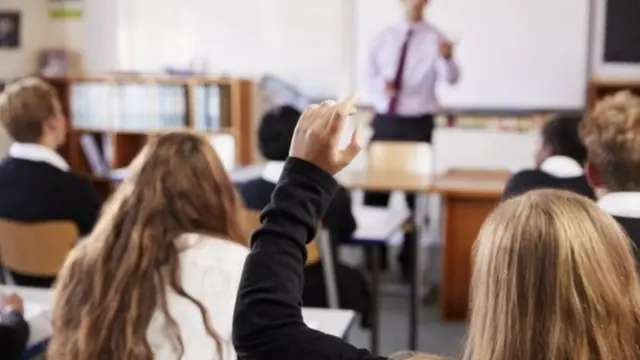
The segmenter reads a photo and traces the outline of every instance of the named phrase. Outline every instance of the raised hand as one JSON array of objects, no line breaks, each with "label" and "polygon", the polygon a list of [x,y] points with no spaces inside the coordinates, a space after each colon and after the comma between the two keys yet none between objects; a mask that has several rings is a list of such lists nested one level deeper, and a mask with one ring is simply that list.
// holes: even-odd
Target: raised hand
[{"label": "raised hand", "polygon": [[439,44],[439,50],[440,54],[443,58],[448,60],[452,58],[453,56],[453,43],[449,41],[443,40],[441,40]]},{"label": "raised hand", "polygon": [[348,145],[344,150],[338,147],[340,135],[344,127],[346,118],[355,111],[357,96],[353,95],[340,102],[326,101],[319,105],[312,105],[307,108],[299,120],[293,136],[289,156],[299,158],[315,165],[332,175],[336,174],[350,163],[361,149],[356,139],[355,130]]}]

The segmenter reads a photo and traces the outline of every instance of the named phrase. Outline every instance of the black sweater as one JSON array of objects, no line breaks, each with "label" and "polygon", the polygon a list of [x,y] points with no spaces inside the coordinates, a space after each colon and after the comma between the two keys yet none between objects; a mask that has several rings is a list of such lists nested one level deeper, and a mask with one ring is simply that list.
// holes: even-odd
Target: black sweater
[{"label": "black sweater", "polygon": [[63,171],[47,163],[7,157],[0,163],[0,218],[9,219],[22,222],[38,222],[52,220],[69,220],[75,223],[79,230],[80,234],[85,235],[90,232],[97,218],[101,205],[100,200],[92,184],[86,179],[77,174]]},{"label": "black sweater", "polygon": [[309,328],[303,322],[301,311],[303,284],[303,268],[306,258],[305,244],[316,236],[316,225],[329,205],[339,186],[333,177],[311,164],[291,157],[286,163],[283,173],[272,195],[270,204],[262,212],[262,227],[253,234],[251,253],[246,260],[236,302],[233,326],[233,342],[239,358],[245,360],[331,360],[335,359],[350,360],[383,359],[372,356],[368,351],[356,348],[340,339]]},{"label": "black sweater", "polygon": [[[334,244],[349,240],[356,229],[357,225],[351,209],[351,198],[349,193],[344,187],[339,187],[325,214],[322,219],[323,226],[328,230]],[[247,182],[239,186],[242,197],[247,208],[254,210],[261,210],[268,205],[271,199],[271,195],[276,185],[261,178],[258,178]]]},{"label": "black sweater", "polygon": [[565,178],[555,177],[542,171],[537,169],[532,170],[524,170],[513,175],[506,185],[503,195],[503,199],[507,199],[513,197],[523,194],[528,191],[545,188],[567,190],[574,192],[595,200],[595,195],[584,176]]},{"label": "black sweater", "polygon": [[625,231],[631,240],[633,244],[633,248],[637,263],[640,265],[640,218],[623,217],[619,216],[613,216]]},{"label": "black sweater", "polygon": [[20,312],[16,311],[11,311],[1,317],[0,324],[0,354],[2,355],[0,358],[8,360],[15,360],[20,359],[23,352],[25,351],[29,335],[29,327]]}]

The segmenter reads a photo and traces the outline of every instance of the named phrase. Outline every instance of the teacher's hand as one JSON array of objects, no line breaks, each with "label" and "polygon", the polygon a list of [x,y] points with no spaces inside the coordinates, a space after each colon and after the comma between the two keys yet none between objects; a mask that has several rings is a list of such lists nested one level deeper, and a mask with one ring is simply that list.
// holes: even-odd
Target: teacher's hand
[{"label": "teacher's hand", "polygon": [[441,55],[444,59],[449,60],[453,57],[453,45],[450,41],[442,40],[441,39],[439,46],[440,55]]},{"label": "teacher's hand", "polygon": [[355,111],[357,96],[353,95],[339,103],[332,101],[326,101],[319,105],[312,105],[307,108],[298,121],[292,140],[289,156],[299,158],[315,165],[332,175],[336,174],[350,163],[360,151],[360,147],[357,141],[355,131],[352,135],[349,145],[344,149],[338,149],[340,135],[343,130],[346,118]]},{"label": "teacher's hand", "polygon": [[384,89],[386,93],[389,97],[393,97],[396,96],[397,92],[397,90],[392,81],[387,81],[386,80]]}]

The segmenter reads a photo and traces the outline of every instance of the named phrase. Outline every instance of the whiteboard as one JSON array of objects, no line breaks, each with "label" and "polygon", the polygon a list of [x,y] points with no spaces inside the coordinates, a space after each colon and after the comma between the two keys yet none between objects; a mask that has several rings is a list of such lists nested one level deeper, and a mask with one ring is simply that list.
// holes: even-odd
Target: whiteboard
[{"label": "whiteboard", "polygon": [[[438,84],[438,93],[444,107],[483,109],[580,108],[584,106],[587,77],[588,56],[589,0],[431,0],[426,13],[428,21],[456,43],[456,57],[462,73],[461,81],[454,87],[444,84]],[[399,0],[356,0],[355,23],[357,87],[363,95],[362,100],[366,102],[372,100],[364,78],[365,66],[372,43],[379,32],[386,27],[403,20]]]}]

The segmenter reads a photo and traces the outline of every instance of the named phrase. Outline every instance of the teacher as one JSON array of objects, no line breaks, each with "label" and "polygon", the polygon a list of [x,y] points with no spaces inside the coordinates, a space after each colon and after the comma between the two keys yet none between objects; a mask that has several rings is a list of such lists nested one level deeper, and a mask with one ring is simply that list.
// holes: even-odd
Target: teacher
[{"label": "teacher", "polygon": [[[410,141],[431,143],[434,124],[434,116],[439,112],[439,105],[436,93],[436,83],[440,80],[444,80],[453,85],[459,80],[459,70],[453,58],[453,44],[423,18],[429,0],[399,0],[405,11],[405,20],[386,29],[376,38],[369,55],[367,74],[368,81],[376,97],[375,103],[376,115],[372,123],[374,134],[371,141]],[[387,206],[389,193],[369,193],[365,195],[365,204],[373,206]],[[409,257],[405,250],[408,246],[407,241],[400,255],[401,267],[405,275],[410,273],[407,261]],[[407,196],[407,201],[410,208],[414,208],[414,196]],[[384,269],[386,256],[381,258]]]}]

